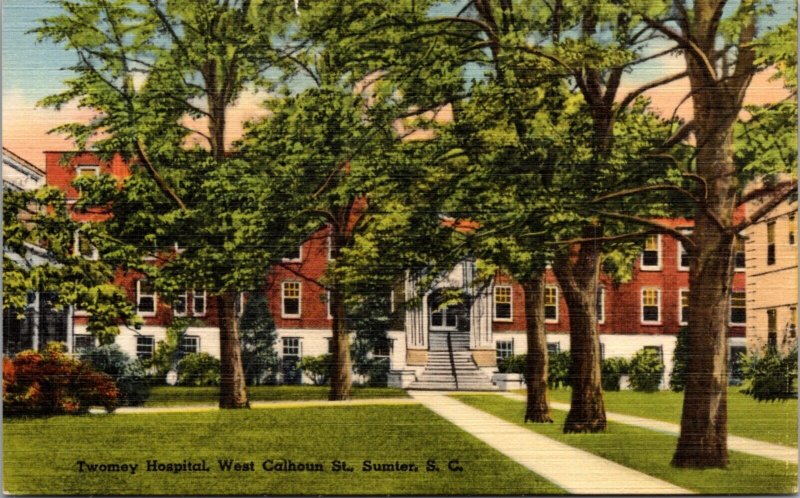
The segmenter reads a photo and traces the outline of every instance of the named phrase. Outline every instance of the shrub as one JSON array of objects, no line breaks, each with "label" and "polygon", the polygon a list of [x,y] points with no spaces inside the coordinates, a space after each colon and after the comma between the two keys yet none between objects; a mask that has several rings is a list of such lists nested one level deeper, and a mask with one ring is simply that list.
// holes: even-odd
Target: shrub
[{"label": "shrub", "polygon": [[166,376],[168,372],[175,369],[182,356],[182,353],[179,345],[188,328],[189,324],[188,320],[183,318],[175,318],[167,328],[165,340],[157,342],[152,358],[143,362],[143,365],[146,370],[152,372],[150,381],[154,384],[166,384]]},{"label": "shrub", "polygon": [[86,413],[91,406],[102,406],[109,412],[116,408],[119,396],[119,392],[112,378],[105,374],[96,372],[86,363],[70,357],[64,353],[63,346],[59,343],[49,343],[43,352],[29,350],[21,352],[12,361],[4,357],[4,385],[3,400],[4,414],[9,416],[22,415],[49,415]]},{"label": "shrub", "polygon": [[256,385],[264,383],[273,378],[276,373],[280,371],[280,361],[277,353],[273,347],[277,339],[274,322],[270,313],[266,298],[262,294],[253,293],[246,303],[241,317],[239,321],[242,362],[246,383],[250,385]]},{"label": "shrub", "polygon": [[690,352],[688,342],[688,334],[689,330],[686,326],[680,329],[677,339],[675,350],[673,356],[673,366],[670,378],[669,385],[671,390],[677,392],[681,392],[685,389],[687,371]]},{"label": "shrub", "polygon": [[629,378],[632,389],[638,391],[652,392],[658,390],[664,373],[665,367],[660,355],[655,351],[648,349],[642,349],[630,360],[629,374]]},{"label": "shrub", "polygon": [[124,406],[142,406],[149,396],[149,387],[144,369],[140,361],[132,359],[115,344],[96,347],[85,351],[80,356],[81,360],[91,364],[94,370],[107,374],[114,380],[120,392],[119,405]]},{"label": "shrub", "polygon": [[379,358],[364,359],[358,372],[366,377],[366,385],[370,387],[386,387],[388,384],[389,363],[390,363],[388,358]]},{"label": "shrub", "polygon": [[217,386],[220,382],[220,360],[206,353],[191,353],[186,355],[177,363],[178,385],[185,386]]},{"label": "shrub", "polygon": [[317,356],[304,356],[298,363],[298,368],[311,378],[312,382],[316,385],[323,385],[327,383],[330,377],[332,357],[331,353]]},{"label": "shrub", "polygon": [[570,354],[567,350],[563,352],[555,353],[549,355],[548,374],[548,388],[553,389],[570,386],[569,385]]},{"label": "shrub", "polygon": [[614,357],[603,360],[601,367],[601,383],[603,391],[620,391],[620,382],[621,376],[628,373],[630,366],[627,359],[619,357]]},{"label": "shrub", "polygon": [[748,356],[742,354],[741,365],[744,380],[742,392],[749,395],[759,401],[769,401],[784,400],[797,397],[798,353],[796,344],[782,352],[774,347],[768,347],[762,351],[754,351]]},{"label": "shrub", "polygon": [[524,375],[526,367],[527,355],[512,355],[503,359],[498,366],[499,373],[518,374]]}]

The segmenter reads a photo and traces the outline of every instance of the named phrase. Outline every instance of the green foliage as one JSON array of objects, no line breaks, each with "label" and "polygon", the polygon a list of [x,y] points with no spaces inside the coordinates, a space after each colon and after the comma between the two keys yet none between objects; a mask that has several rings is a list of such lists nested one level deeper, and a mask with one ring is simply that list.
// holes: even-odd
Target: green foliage
[{"label": "green foliage", "polygon": [[178,376],[178,385],[185,386],[215,386],[219,385],[220,379],[220,360],[206,353],[191,353],[184,356],[177,364],[176,368]]},{"label": "green foliage", "polygon": [[297,367],[305,373],[309,377],[315,385],[323,385],[329,382],[332,364],[332,354],[324,354],[317,356],[303,356],[298,363]]},{"label": "green foliage", "polygon": [[266,297],[260,293],[251,293],[239,320],[239,329],[242,352],[242,362],[246,381],[248,385],[258,385],[266,382],[280,370],[280,361],[277,353],[274,348],[277,337],[273,320],[268,305]]},{"label": "green foliage", "polygon": [[116,345],[112,344],[86,350],[80,355],[80,359],[91,365],[94,370],[107,374],[114,380],[120,393],[118,402],[122,406],[142,406],[149,397],[149,386],[146,376],[146,372],[139,360],[133,360]]},{"label": "green foliage", "polygon": [[676,345],[673,355],[673,366],[671,371],[669,384],[672,391],[678,392],[682,392],[685,387],[689,359],[691,352],[689,348],[688,339],[689,329],[683,326],[678,333]]},{"label": "green foliage", "polygon": [[601,364],[601,384],[604,391],[620,391],[620,382],[621,376],[628,373],[630,368],[629,360],[619,357],[605,358]]},{"label": "green foliage", "polygon": [[749,395],[759,401],[784,401],[791,398],[797,398],[798,354],[797,345],[782,349],[768,346],[760,351],[756,350],[747,355],[741,355],[741,367],[744,379],[742,392]]},{"label": "green foliage", "polygon": [[548,374],[548,389],[556,389],[569,386],[569,372],[571,360],[569,351],[565,351],[549,355]]},{"label": "green foliage", "polygon": [[499,373],[520,374],[524,375],[526,367],[527,355],[512,355],[503,359],[498,366]]},{"label": "green foliage", "polygon": [[636,353],[630,361],[629,368],[629,377],[631,388],[636,391],[653,392],[658,391],[662,380],[665,369],[664,364],[659,353],[650,349],[642,349]]},{"label": "green foliage", "polygon": [[181,358],[180,346],[182,338],[185,334],[188,326],[188,321],[185,319],[173,319],[166,331],[166,340],[157,342],[152,358],[143,362],[144,366],[149,370],[153,371],[152,377],[155,383],[165,384],[166,375],[169,371],[175,369],[178,362]]},{"label": "green foliage", "polygon": [[103,406],[109,413],[116,408],[120,394],[112,378],[105,374],[94,371],[89,364],[70,357],[65,352],[62,343],[50,342],[42,352],[30,350],[21,352],[12,359],[3,357],[3,408],[4,416],[43,416],[86,413],[91,406]]}]

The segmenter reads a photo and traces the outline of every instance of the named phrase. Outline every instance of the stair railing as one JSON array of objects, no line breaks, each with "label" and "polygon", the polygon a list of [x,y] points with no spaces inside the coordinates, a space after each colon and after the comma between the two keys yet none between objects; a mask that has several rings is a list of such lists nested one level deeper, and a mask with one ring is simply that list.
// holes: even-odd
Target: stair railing
[{"label": "stair railing", "polygon": [[458,381],[457,370],[455,364],[452,343],[451,336],[451,332],[447,330],[446,334],[447,350],[451,368],[451,370],[455,383],[455,387],[457,391],[459,389],[458,385]]}]

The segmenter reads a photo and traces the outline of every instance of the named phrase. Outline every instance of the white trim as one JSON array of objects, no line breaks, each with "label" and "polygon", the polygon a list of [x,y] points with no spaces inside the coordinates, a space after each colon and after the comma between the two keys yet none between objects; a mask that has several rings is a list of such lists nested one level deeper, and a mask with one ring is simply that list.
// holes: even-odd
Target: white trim
[{"label": "white trim", "polygon": [[[513,287],[510,285],[495,285],[492,296],[493,302],[493,321],[498,322],[513,322]],[[497,315],[497,292],[499,288],[509,289],[509,315],[507,318],[499,317]]]},{"label": "white trim", "polygon": [[[207,312],[207,295],[205,289],[199,293],[193,289],[192,292],[192,312],[193,316],[205,316]],[[203,304],[203,309],[202,313],[198,313],[196,307],[196,303],[200,293],[202,298]]]},{"label": "white trim", "polygon": [[327,317],[328,320],[332,320],[333,318],[331,311],[331,292],[330,290],[326,290],[325,299],[326,299],[326,303]]},{"label": "white trim", "polygon": [[[684,266],[680,263],[682,263],[682,254],[684,251],[683,241],[677,240],[677,267],[678,271],[684,272],[688,272],[691,268],[688,266]],[[687,254],[688,256],[688,251]]]},{"label": "white trim", "polygon": [[294,263],[298,262],[302,262],[303,256],[303,244],[300,244],[298,248],[298,257],[296,258],[282,258],[282,262],[290,262]]},{"label": "white trim", "polygon": [[[177,317],[184,317],[188,316],[188,291],[185,290],[182,294],[184,301],[184,312],[178,312],[176,309],[174,301],[172,307],[173,315]],[[177,296],[179,297],[182,295],[180,294]]]},{"label": "white trim", "polygon": [[599,307],[602,311],[602,319],[598,319],[597,324],[605,324],[606,318],[606,311],[605,298],[606,296],[605,287],[601,285],[597,289],[597,302],[601,305]]},{"label": "white trim", "polygon": [[152,317],[156,316],[157,311],[158,307],[158,298],[157,293],[154,289],[152,294],[145,294],[145,296],[152,296],[153,300],[153,311],[147,311],[145,312],[139,311],[139,304],[142,296],[141,289],[141,282],[147,279],[136,279],[136,311],[139,316],[146,317]]},{"label": "white trim", "polygon": [[[446,325],[447,323],[447,311],[451,306],[444,306],[435,310],[431,307],[429,307],[429,330],[434,331],[451,331],[458,330],[458,314],[455,315],[455,325],[451,326]],[[434,326],[433,323],[432,316],[434,312],[442,312],[442,325],[438,326]]]},{"label": "white trim", "polygon": [[[295,280],[289,280],[281,282],[281,318],[300,318],[302,313],[302,282]],[[286,284],[297,284],[298,288],[298,294],[297,298],[298,304],[298,312],[295,314],[289,314],[285,312],[285,302],[286,298],[285,294],[286,288]]]},{"label": "white trim", "polygon": [[[640,293],[640,323],[643,325],[661,325],[663,320],[662,314],[661,289],[658,287],[650,286],[646,286],[641,288]],[[648,321],[644,319],[644,295],[646,290],[656,290],[658,317],[658,321]]]},{"label": "white trim", "polygon": [[555,314],[556,318],[552,319],[546,318],[546,310],[547,306],[546,301],[546,293],[545,296],[545,323],[558,323],[560,315],[560,288],[556,285],[545,285],[545,294],[547,291],[547,289],[551,288],[555,289]]},{"label": "white trim", "polygon": [[332,255],[332,237],[329,232],[326,238],[327,252],[327,258],[328,262],[333,260]]},{"label": "white trim", "polygon": [[644,265],[644,247],[643,249],[639,259],[640,259],[640,271],[661,271],[662,269],[663,254],[662,239],[661,234],[654,235],[657,239],[657,260],[658,260],[656,265]]},{"label": "white trim", "polygon": [[100,259],[99,250],[95,246],[90,243],[91,255],[83,255],[80,248],[80,229],[76,229],[74,232],[73,249],[73,256],[81,256],[85,259],[93,261],[97,261]]},{"label": "white trim", "polygon": [[[679,325],[684,326],[688,325],[688,322],[683,321],[683,317],[682,308],[683,310],[682,301],[682,296],[683,292],[689,293],[689,288],[682,287],[678,289],[678,317]],[[689,298],[687,294],[687,306]]]},{"label": "white trim", "polygon": [[394,290],[390,290],[390,294],[389,298],[390,302],[390,313],[394,313],[395,311],[395,294]]},{"label": "white trim", "polygon": [[93,172],[93,176],[99,176],[100,172],[100,165],[84,164],[86,165],[80,165],[76,166],[75,171],[75,177],[76,179],[82,176],[81,173],[91,171]]},{"label": "white trim", "polygon": [[[201,343],[201,339],[199,335],[191,335],[185,334],[181,337],[181,341],[178,346],[178,350],[185,354],[189,354],[198,353],[202,352]],[[187,352],[183,351],[183,341],[188,339],[196,339],[196,350],[192,352]]]},{"label": "white trim", "polygon": [[744,306],[745,314],[747,313],[747,309],[746,298],[747,300],[746,290],[742,289],[737,290],[731,290],[731,300],[729,304],[729,311],[728,315],[729,322],[729,326],[746,326],[746,316],[745,318],[745,322],[734,322],[731,320],[732,316],[733,306],[733,294],[738,293],[744,295],[745,302]]}]

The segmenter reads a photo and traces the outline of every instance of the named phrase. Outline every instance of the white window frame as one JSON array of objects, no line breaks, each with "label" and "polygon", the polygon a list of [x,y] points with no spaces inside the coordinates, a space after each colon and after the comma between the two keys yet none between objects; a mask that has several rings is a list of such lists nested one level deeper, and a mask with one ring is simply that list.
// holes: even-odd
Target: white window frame
[{"label": "white window frame", "polygon": [[[155,350],[156,342],[153,335],[140,335],[136,337],[136,357],[140,359],[149,359],[153,357]],[[144,338],[151,340],[149,356],[144,357],[140,355],[139,348],[139,340]]]},{"label": "white window frame", "polygon": [[99,250],[94,246],[90,244],[91,248],[91,255],[86,256],[81,253],[80,246],[80,231],[76,229],[74,233],[73,248],[73,256],[81,256],[88,260],[94,261],[98,261],[100,259],[99,254]]},{"label": "white window frame", "polygon": [[745,264],[744,266],[740,267],[736,266],[736,255],[738,251],[736,251],[736,240],[740,240],[740,236],[736,236],[734,244],[734,272],[746,272],[746,244],[743,238],[742,240],[742,252]]},{"label": "white window frame", "polygon": [[686,293],[687,295],[687,304],[689,297],[689,288],[679,288],[678,293],[678,317],[679,325],[684,326],[688,325],[688,321],[683,321],[683,311],[682,313],[683,307],[682,302],[683,294]]},{"label": "white window frame", "polygon": [[326,302],[327,319],[332,321],[333,317],[333,316],[331,312],[331,292],[330,290],[326,290],[325,296]]},{"label": "white window frame", "polygon": [[[303,342],[301,338],[296,336],[292,336],[290,337],[283,337],[281,340],[281,357],[290,356],[295,356],[302,359],[302,344]],[[297,353],[295,354],[290,353],[286,353],[286,341],[297,341]]]},{"label": "white window frame", "polygon": [[327,260],[329,261],[333,261],[332,254],[332,237],[329,233],[326,238],[327,252]]},{"label": "white window frame", "polygon": [[303,244],[298,245],[298,257],[296,258],[282,258],[282,262],[289,262],[293,263],[302,262],[303,256]]},{"label": "white window frame", "polygon": [[598,317],[597,324],[604,324],[606,320],[606,311],[605,300],[606,294],[604,285],[597,288],[597,298],[598,308],[600,311],[601,317]]},{"label": "white window frame", "polygon": [[[507,357],[513,357],[515,348],[514,341],[513,336],[511,339],[503,340],[495,340],[495,349],[497,365],[499,366],[500,361],[501,361]],[[510,345],[510,351],[506,351],[510,354],[500,359],[500,350],[499,346],[501,343]]]},{"label": "white window frame", "polygon": [[640,256],[640,269],[643,271],[661,271],[663,264],[663,256],[662,237],[660,233],[655,235],[657,242],[657,265],[644,265],[644,247]]},{"label": "white window frame", "polygon": [[[662,290],[658,287],[649,286],[645,287],[642,287],[640,293],[640,323],[643,325],[661,325],[663,320],[662,315]],[[645,290],[656,290],[656,296],[658,315],[658,321],[651,321],[645,320],[644,315],[645,304],[644,302]]]},{"label": "white window frame", "polygon": [[[201,341],[199,336],[195,335],[185,335],[181,337],[181,341],[179,344],[179,350],[183,355],[195,353],[199,353],[202,351],[201,346]],[[196,346],[196,351],[188,352],[184,351],[184,346],[183,342],[188,339],[192,339],[195,340]]]},{"label": "white window frame", "polygon": [[174,302],[172,307],[173,315],[177,317],[184,317],[188,316],[189,310],[188,305],[189,307],[188,292],[184,291],[182,294],[178,294],[178,297],[183,297],[184,303],[184,308],[183,312],[179,312],[176,308]]},{"label": "white window frame", "polygon": [[100,165],[83,164],[85,165],[78,165],[75,169],[75,177],[76,179],[82,176],[82,173],[90,171],[94,173],[92,175],[96,177],[100,175]]},{"label": "white window frame", "polygon": [[[281,318],[300,318],[302,314],[302,282],[294,280],[289,280],[281,283]],[[298,310],[296,314],[286,313],[285,306],[286,294],[286,284],[291,284],[297,284],[298,288],[298,294],[297,298],[298,302]]]},{"label": "white window frame", "polygon": [[[199,291],[199,292],[193,289],[192,292],[192,312],[193,316],[199,316],[201,317],[206,315],[207,311],[207,294],[205,290]],[[202,297],[203,306],[203,310],[201,314],[197,312],[196,304],[198,297]]]},{"label": "white window frame", "polygon": [[[509,285],[498,285],[494,287],[493,296],[493,321],[498,322],[513,322],[513,286]],[[497,291],[500,289],[508,289],[509,293],[509,317],[498,317],[497,314]]]},{"label": "white window frame", "polygon": [[141,292],[141,283],[147,279],[136,279],[136,310],[138,315],[144,317],[152,317],[156,316],[158,308],[158,295],[154,288],[153,294],[145,294],[145,296],[152,296],[153,300],[153,311],[143,311],[145,312],[139,310],[141,297],[143,296]]},{"label": "white window frame", "polygon": [[560,315],[560,289],[555,285],[545,285],[545,293],[551,288],[555,289],[555,317],[554,319],[546,317],[546,310],[547,306],[546,299],[546,293],[545,296],[545,323],[558,323]]},{"label": "white window frame", "polygon": [[389,298],[390,302],[390,313],[394,313],[396,309],[395,306],[395,291],[391,289]]},{"label": "white window frame", "polygon": [[[457,313],[455,316],[455,325],[451,326],[447,325],[447,321],[448,309],[452,308],[450,305],[435,309],[429,306],[429,329],[433,331],[451,331],[458,330],[459,319]],[[442,313],[442,325],[437,326],[433,325],[433,313],[440,312]]]},{"label": "white window frame", "polygon": [[677,265],[678,271],[684,272],[688,272],[691,268],[688,266],[684,266],[682,263],[682,257],[685,252],[688,256],[688,251],[685,250],[684,245],[682,241],[678,240],[677,243]]},{"label": "white window frame", "polygon": [[729,324],[731,326],[746,326],[746,316],[745,318],[745,322],[733,322],[732,319],[734,293],[736,293],[744,295],[745,305],[744,303],[745,316],[747,312],[747,305],[746,300],[747,298],[746,291],[742,289],[737,290],[735,289],[731,291],[731,301],[729,307],[729,314],[728,312]]}]

